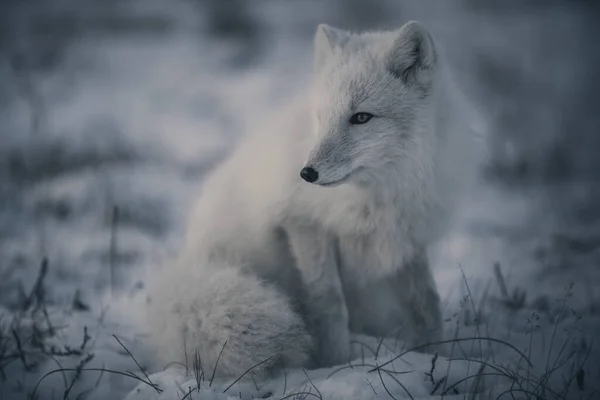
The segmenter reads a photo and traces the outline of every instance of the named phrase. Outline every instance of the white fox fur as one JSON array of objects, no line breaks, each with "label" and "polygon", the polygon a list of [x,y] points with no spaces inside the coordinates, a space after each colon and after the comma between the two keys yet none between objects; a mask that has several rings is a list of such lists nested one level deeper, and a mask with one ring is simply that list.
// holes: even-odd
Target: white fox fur
[{"label": "white fox fur", "polygon": [[[473,171],[472,135],[460,95],[449,78],[429,33],[418,22],[411,22],[396,31],[353,34],[320,24],[315,37],[316,67],[312,92],[283,110],[257,132],[244,138],[234,153],[205,182],[181,257],[157,279],[151,292],[148,320],[153,344],[164,363],[190,361],[197,351],[205,367],[211,370],[222,352],[216,374],[235,378],[254,365],[273,357],[253,370],[254,376],[266,373],[279,361],[288,366],[327,366],[346,363],[350,356],[350,335],[397,336],[412,345],[434,342],[442,337],[439,298],[427,260],[427,250],[447,229],[449,218]],[[302,167],[312,167],[319,177],[311,184],[299,178]],[[365,124],[349,124],[350,117],[359,111],[374,115]]]}]

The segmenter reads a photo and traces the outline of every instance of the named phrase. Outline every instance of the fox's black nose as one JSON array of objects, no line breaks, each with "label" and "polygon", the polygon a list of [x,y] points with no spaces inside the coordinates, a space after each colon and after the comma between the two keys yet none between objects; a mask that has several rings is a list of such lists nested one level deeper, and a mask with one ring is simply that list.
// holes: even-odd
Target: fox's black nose
[{"label": "fox's black nose", "polygon": [[311,183],[315,182],[318,178],[318,172],[314,169],[311,167],[304,167],[300,172],[300,174],[301,178],[310,183]]}]

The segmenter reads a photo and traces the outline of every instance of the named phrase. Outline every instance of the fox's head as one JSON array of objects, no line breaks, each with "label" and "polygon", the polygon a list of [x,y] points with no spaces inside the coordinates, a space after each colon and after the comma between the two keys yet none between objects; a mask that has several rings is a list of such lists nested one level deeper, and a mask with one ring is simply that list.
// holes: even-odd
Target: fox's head
[{"label": "fox's head", "polygon": [[427,153],[434,103],[432,99],[437,67],[436,53],[432,39],[423,26],[416,22],[409,22],[397,31],[378,33],[353,34],[323,24],[318,26],[315,38],[316,68],[313,97],[311,102],[316,140],[300,174],[304,180],[321,186],[333,186],[344,183],[367,185],[386,176],[391,172],[417,168],[407,164]]}]

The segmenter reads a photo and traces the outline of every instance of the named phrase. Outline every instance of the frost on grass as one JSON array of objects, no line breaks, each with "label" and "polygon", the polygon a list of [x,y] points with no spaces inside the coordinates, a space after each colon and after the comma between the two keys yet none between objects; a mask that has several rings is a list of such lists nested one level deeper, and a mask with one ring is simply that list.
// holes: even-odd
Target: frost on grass
[{"label": "frost on grass", "polygon": [[[0,307],[0,393],[3,399],[43,399],[58,398],[97,399],[108,398],[120,385],[121,391],[128,390],[133,384],[129,382],[137,376],[126,369],[134,365],[143,380],[143,368],[132,356],[124,342],[132,346],[132,340],[111,336],[108,332],[124,330],[125,326],[118,324],[117,319],[110,317],[110,306],[99,309],[97,304],[87,304],[77,291],[70,307],[56,306],[47,300],[47,277],[51,264],[45,258],[41,264],[37,278],[30,291],[21,291],[18,299],[6,307]],[[14,281],[8,284],[16,285]]]},{"label": "frost on grass", "polygon": [[236,380],[213,382],[200,366],[201,355],[197,355],[192,366],[177,365],[149,376],[163,391],[159,393],[150,385],[141,383],[128,395],[127,400],[148,399],[245,399],[258,398],[281,399],[356,399],[381,398],[402,399],[459,398],[494,399],[550,399],[593,398],[600,395],[597,377],[599,369],[598,352],[589,334],[600,322],[597,315],[580,315],[568,305],[573,292],[573,285],[567,286],[564,296],[554,302],[528,301],[524,291],[518,288],[509,289],[498,264],[496,268],[497,295],[492,295],[489,287],[483,299],[474,299],[464,274],[463,281],[466,293],[458,308],[445,319],[446,339],[443,343],[446,355],[420,353],[418,348],[407,349],[399,342],[391,338],[381,339],[359,336],[353,337],[353,357],[347,364],[332,368],[309,371],[283,369],[272,379],[265,382],[255,382],[250,371]]},{"label": "frost on grass", "polygon": [[[497,292],[489,289],[485,299],[474,299],[464,277],[465,296],[457,309],[448,311],[445,319],[446,337],[444,355],[419,353],[393,338],[381,339],[359,336],[352,337],[352,359],[347,364],[332,368],[315,370],[289,370],[283,366],[267,381],[255,381],[250,368],[242,377],[225,381],[215,379],[216,366],[203,365],[201,354],[190,354],[188,365],[171,365],[161,372],[150,374],[139,343],[111,332],[127,331],[118,318],[108,316],[107,307],[102,310],[78,297],[74,298],[71,310],[57,309],[45,302],[44,280],[50,265],[45,260],[40,266],[39,275],[30,291],[23,293],[19,307],[3,308],[0,313],[0,378],[4,395],[10,398],[56,398],[101,399],[134,388],[125,399],[247,399],[258,398],[281,399],[387,399],[459,398],[554,399],[593,398],[597,394],[598,351],[586,333],[598,326],[597,316],[579,314],[570,308],[569,302],[575,288],[568,285],[564,296],[541,306],[539,301],[530,301],[520,296],[516,306],[510,295],[519,291],[508,286],[498,266]],[[119,308],[118,300],[111,306]]]}]

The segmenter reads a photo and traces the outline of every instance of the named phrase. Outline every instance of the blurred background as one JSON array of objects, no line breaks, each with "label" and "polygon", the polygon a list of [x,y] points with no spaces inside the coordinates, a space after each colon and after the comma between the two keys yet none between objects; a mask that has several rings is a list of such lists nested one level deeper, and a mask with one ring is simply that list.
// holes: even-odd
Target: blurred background
[{"label": "blurred background", "polygon": [[327,0],[101,0],[0,0],[0,305],[7,310],[18,309],[33,287],[43,258],[48,259],[44,301],[84,311],[107,291],[131,293],[143,287],[143,276],[177,250],[190,206],[206,173],[229,152],[238,137],[271,112],[272,108],[304,90],[312,69],[312,38],[318,22],[352,30],[397,28],[409,20],[421,20],[429,29],[441,52],[445,55],[463,87],[486,120],[489,155],[480,174],[481,184],[456,232],[447,242],[436,262],[441,291],[459,261],[469,276],[484,281],[498,261],[510,283],[526,294],[522,307],[534,307],[532,300],[561,294],[567,284],[574,281],[579,307],[594,315],[598,310],[600,231],[600,115],[600,50],[600,2],[547,0]]}]

